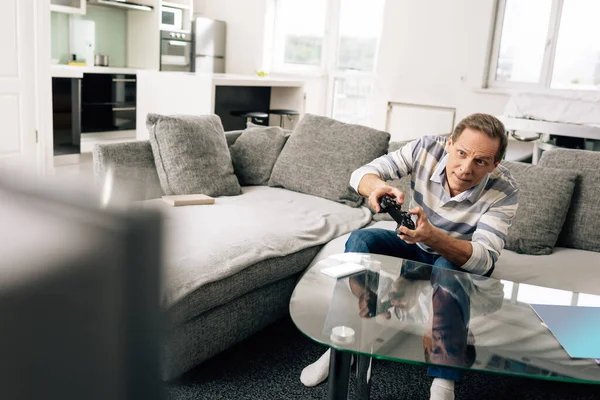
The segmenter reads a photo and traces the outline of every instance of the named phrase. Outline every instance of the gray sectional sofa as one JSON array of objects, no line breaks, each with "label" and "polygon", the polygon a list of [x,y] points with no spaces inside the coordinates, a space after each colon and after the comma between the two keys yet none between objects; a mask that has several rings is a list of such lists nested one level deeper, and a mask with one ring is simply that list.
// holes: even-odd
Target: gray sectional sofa
[{"label": "gray sectional sofa", "polygon": [[[194,121],[171,120],[157,116],[149,116],[151,140],[95,146],[93,153],[95,174],[103,183],[112,182],[114,196],[127,201],[136,200],[137,206],[156,208],[163,213],[165,229],[163,288],[162,304],[167,317],[163,358],[163,379],[174,378],[287,314],[291,294],[299,277],[326,242],[369,224],[372,214],[367,208],[361,206],[362,198],[349,190],[348,179],[353,169],[386,152],[390,134],[307,114],[292,136],[276,129],[253,127],[245,130],[223,133],[223,146],[227,146],[241,189],[240,193],[217,197],[214,205],[171,207],[157,199],[170,189],[198,183],[177,181],[181,176],[184,152],[196,145],[206,146],[206,142],[180,146]],[[181,135],[170,142],[156,131],[165,128],[170,135]],[[354,149],[353,137],[361,143],[359,150]],[[173,167],[163,161],[167,154],[171,163],[178,164]],[[332,168],[324,155],[333,156]],[[335,147],[341,149],[339,154],[330,154]],[[182,130],[173,127],[180,123],[185,126]],[[348,144],[340,147],[338,141]]]},{"label": "gray sectional sofa", "polygon": [[[163,372],[164,379],[172,379],[287,314],[289,300],[299,275],[308,267],[329,254],[343,251],[343,244],[351,231],[368,226],[395,227],[392,221],[372,221],[372,213],[346,192],[350,172],[366,160],[354,158],[345,171],[320,171],[311,155],[303,154],[303,146],[315,146],[315,137],[324,134],[317,129],[307,129],[306,123],[298,140],[286,142],[281,153],[300,153],[297,159],[279,156],[271,177],[267,185],[242,186],[242,195],[218,197],[213,209],[202,206],[167,208],[158,200],[144,201],[144,205],[165,211],[167,240],[164,306],[169,323],[165,336]],[[600,261],[600,234],[594,223],[600,219],[600,153],[570,150],[556,150],[543,155],[540,166],[504,162],[514,173],[520,186],[522,207],[506,250],[497,262],[494,277],[578,291],[600,294],[596,268]],[[149,141],[95,146],[94,153],[95,173],[103,180],[108,173],[135,187],[144,199],[159,197],[163,192],[156,168],[156,155]],[[379,145],[353,144],[355,135],[344,137],[326,134],[315,157],[328,157],[327,148],[338,141],[352,154],[356,147],[376,147],[369,154],[382,153],[381,145],[388,146],[389,136],[374,133]],[[279,218],[282,226],[288,222],[287,215],[293,213],[299,209],[296,221],[308,220],[309,226],[294,232],[283,232],[276,235],[289,235],[282,244],[272,240],[270,232],[279,232],[271,224]],[[236,243],[221,245],[218,240],[238,231],[237,242],[241,243],[255,231],[254,243],[233,253],[227,253]],[[324,183],[330,182],[344,192],[336,200],[324,185],[318,189],[310,188],[311,178],[318,180],[322,178]],[[254,244],[263,250],[257,261],[248,265],[235,261],[253,249]],[[237,140],[249,136],[242,131],[225,133],[227,144],[235,159],[232,149]],[[206,254],[212,254],[211,265],[204,265]],[[333,133],[344,126],[326,125]],[[408,180],[400,180],[401,186],[408,192]],[[258,213],[258,218],[245,218],[249,213]],[[261,145],[251,150],[261,153]],[[344,159],[337,159],[335,164],[344,164]],[[214,248],[226,254],[215,255]],[[390,150],[397,148],[398,144],[390,144]],[[309,225],[320,221],[321,227]],[[268,222],[261,223],[261,214]]]}]

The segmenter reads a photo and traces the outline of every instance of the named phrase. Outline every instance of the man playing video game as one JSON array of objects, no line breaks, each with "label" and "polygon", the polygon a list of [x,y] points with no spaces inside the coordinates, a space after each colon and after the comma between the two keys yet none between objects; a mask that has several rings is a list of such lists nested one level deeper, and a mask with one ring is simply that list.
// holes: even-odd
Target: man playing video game
[{"label": "man playing video game", "polygon": [[[345,252],[375,253],[418,261],[445,268],[490,276],[505,244],[507,233],[518,207],[518,199],[516,183],[506,168],[499,165],[506,150],[507,138],[504,126],[497,118],[486,114],[472,114],[459,122],[450,137],[426,136],[413,141],[396,151],[380,157],[353,172],[349,183],[358,193],[367,198],[369,206],[377,212],[381,212],[380,201],[384,195],[390,196],[401,206],[405,205],[407,195],[389,184],[388,180],[410,177],[413,194],[408,211],[415,220],[416,229],[398,226],[397,231],[381,229],[363,229],[352,233],[346,243]],[[438,369],[431,390],[431,399],[454,399],[454,373],[445,373],[444,369]],[[311,387],[327,377],[328,351],[321,359],[305,368],[300,379]]]}]

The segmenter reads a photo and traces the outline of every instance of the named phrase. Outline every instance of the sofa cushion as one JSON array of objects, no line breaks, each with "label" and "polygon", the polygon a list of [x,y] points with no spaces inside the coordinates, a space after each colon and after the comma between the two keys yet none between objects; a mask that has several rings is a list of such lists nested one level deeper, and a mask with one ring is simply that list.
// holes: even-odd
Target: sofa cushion
[{"label": "sofa cushion", "polygon": [[595,279],[589,278],[596,276],[600,262],[600,253],[556,246],[553,250],[552,254],[544,256],[537,256],[521,254],[505,249],[501,254],[492,273],[492,278],[502,279],[563,290],[600,295],[600,287]]},{"label": "sofa cushion", "polygon": [[252,185],[267,185],[269,179],[274,165],[286,141],[288,136],[286,136],[281,128],[276,126],[252,126],[243,131],[237,140],[231,145],[230,150],[234,171],[241,185],[245,186]]},{"label": "sofa cushion", "polygon": [[148,114],[147,121],[150,142],[162,189],[166,195],[195,194],[205,194],[211,196],[226,196],[237,195],[241,193],[240,185],[233,171],[233,167],[224,131],[219,117],[215,115],[187,116],[183,115],[171,116],[164,116],[156,114]]},{"label": "sofa cushion", "polygon": [[534,255],[545,255],[550,254],[556,242],[566,216],[567,210],[574,188],[577,175],[572,171],[544,167],[512,161],[503,161],[502,165],[508,168],[511,174],[517,183],[519,200],[519,206],[512,224],[509,229],[505,248],[520,253]]},{"label": "sofa cushion", "polygon": [[[246,123],[246,128],[254,128],[256,127],[263,128],[267,127],[264,125],[256,124],[250,121]],[[281,128],[285,136],[289,136],[293,131],[293,130]]]},{"label": "sofa cushion", "polygon": [[292,190],[322,197],[356,207],[362,204],[363,200],[349,185],[351,173],[356,169],[382,155],[387,151],[390,137],[388,133],[363,126],[343,123],[329,118],[306,114],[288,140],[276,162],[268,184],[272,186],[279,186]]},{"label": "sofa cushion", "polygon": [[358,229],[370,222],[371,216],[366,208],[352,208],[329,200],[284,189],[265,186],[248,186],[242,188],[243,195],[218,198],[215,204],[183,207],[170,207],[158,199],[145,202],[144,206],[162,211],[164,219],[164,283],[163,304],[168,308],[207,284],[221,280],[238,273],[248,267],[264,260],[287,255],[309,247],[320,245],[342,234]]},{"label": "sofa cushion", "polygon": [[285,278],[299,273],[305,270],[322,246],[318,245],[294,252],[285,256],[270,258],[254,264],[231,276],[206,284],[191,292],[166,311],[171,325],[180,324],[195,318],[204,313],[229,302],[245,294],[278,281]]},{"label": "sofa cushion", "polygon": [[244,130],[234,130],[230,131],[226,131],[225,134],[228,147],[231,147],[239,137],[243,131]]},{"label": "sofa cushion", "polygon": [[[600,220],[600,152],[596,152],[581,150],[559,149],[543,152],[539,165],[577,171],[578,177],[565,222],[559,237],[557,245],[572,248],[600,252],[600,230],[597,225]],[[567,208],[567,202],[562,206]]]}]

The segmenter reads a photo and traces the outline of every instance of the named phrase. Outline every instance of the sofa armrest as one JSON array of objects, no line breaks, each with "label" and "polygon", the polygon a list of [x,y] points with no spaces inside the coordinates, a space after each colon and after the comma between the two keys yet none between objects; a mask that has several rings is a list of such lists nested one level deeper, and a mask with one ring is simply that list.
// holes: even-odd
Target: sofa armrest
[{"label": "sofa armrest", "polygon": [[96,175],[103,175],[112,167],[121,172],[126,172],[138,169],[155,169],[154,159],[151,147],[148,140],[142,141],[134,141],[121,143],[101,144],[94,146],[93,151],[94,171]]},{"label": "sofa armrest", "polygon": [[163,195],[155,165],[151,146],[148,140],[106,144],[98,144],[93,149],[94,173],[98,179],[106,179],[106,176],[110,174],[117,188],[121,188],[136,192],[133,198],[137,200],[156,198]]}]

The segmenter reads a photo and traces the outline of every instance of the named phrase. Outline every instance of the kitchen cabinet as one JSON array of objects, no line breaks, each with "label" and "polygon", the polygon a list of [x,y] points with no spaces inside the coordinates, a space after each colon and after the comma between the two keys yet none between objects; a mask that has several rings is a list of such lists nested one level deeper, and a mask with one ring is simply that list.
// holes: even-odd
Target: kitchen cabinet
[{"label": "kitchen cabinet", "polygon": [[[52,87],[54,156],[76,154],[83,152],[89,152],[95,143],[106,143],[135,138],[137,107],[137,81],[135,71],[126,69],[94,67],[62,67],[54,66],[53,70]],[[115,73],[98,73],[97,69],[110,70]]]},{"label": "kitchen cabinet", "polygon": [[124,74],[101,74],[93,73],[83,75],[81,91],[81,134],[89,133],[123,131],[135,129],[136,123],[136,75]]},{"label": "kitchen cabinet", "polygon": [[54,156],[80,153],[80,113],[79,109],[80,99],[80,89],[81,79],[73,78],[54,77],[52,80],[52,94],[53,136]]},{"label": "kitchen cabinet", "polygon": [[64,13],[73,14],[80,14],[82,15],[86,13],[86,0],[50,0],[50,11],[60,12]]}]

